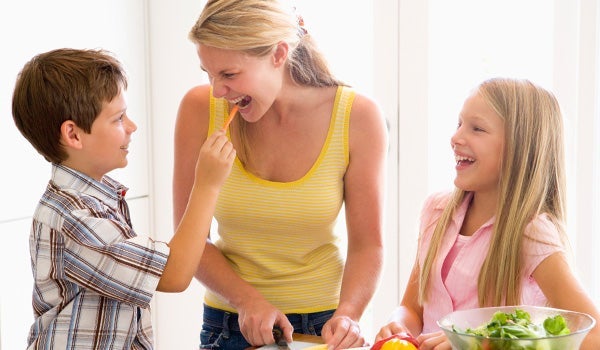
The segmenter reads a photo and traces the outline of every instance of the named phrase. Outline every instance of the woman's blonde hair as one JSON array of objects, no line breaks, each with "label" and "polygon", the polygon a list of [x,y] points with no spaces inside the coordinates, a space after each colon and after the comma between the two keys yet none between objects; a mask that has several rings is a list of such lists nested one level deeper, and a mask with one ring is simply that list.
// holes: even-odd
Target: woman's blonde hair
[{"label": "woman's blonde hair", "polygon": [[298,84],[318,87],[342,85],[330,71],[323,55],[317,48],[310,35],[303,26],[303,19],[295,14],[295,9],[282,0],[209,0],[189,34],[190,40],[195,43],[222,49],[242,51],[253,56],[263,56],[272,53],[279,42],[287,42],[290,52],[287,63],[292,80]]},{"label": "woman's blonde hair", "polygon": [[[556,98],[548,91],[526,80],[496,78],[485,81],[479,85],[476,91],[504,121],[505,141],[499,184],[499,193],[492,236],[488,252],[478,277],[478,297],[480,306],[516,305],[521,301],[522,262],[521,251],[524,239],[536,240],[535,232],[525,230],[528,224],[540,214],[545,213],[556,227],[566,248],[568,242],[564,228],[566,192],[562,115]],[[421,303],[426,299],[427,284],[444,234],[455,211],[467,193],[457,188],[451,198],[435,228],[429,248],[421,270],[419,296]]]},{"label": "woman's blonde hair", "polygon": [[[194,43],[222,49],[241,51],[253,56],[259,57],[271,54],[280,42],[287,42],[289,49],[286,65],[292,81],[299,85],[317,87],[331,87],[345,84],[337,79],[331,72],[323,55],[316,46],[309,33],[304,27],[303,19],[295,13],[295,8],[291,6],[284,0],[209,0],[189,34],[189,39]],[[238,158],[244,163],[248,162],[250,143],[246,134],[246,122],[241,118],[236,118],[236,124],[239,129],[240,146],[238,150]]]}]

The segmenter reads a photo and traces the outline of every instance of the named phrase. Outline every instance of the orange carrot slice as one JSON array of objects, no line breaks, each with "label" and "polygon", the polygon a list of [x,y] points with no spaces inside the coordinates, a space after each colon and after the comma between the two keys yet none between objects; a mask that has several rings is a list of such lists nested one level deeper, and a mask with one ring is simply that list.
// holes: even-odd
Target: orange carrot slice
[{"label": "orange carrot slice", "polygon": [[228,127],[231,122],[235,116],[239,108],[238,105],[234,105],[231,110],[229,115],[223,126],[222,130],[224,131],[227,130]]}]

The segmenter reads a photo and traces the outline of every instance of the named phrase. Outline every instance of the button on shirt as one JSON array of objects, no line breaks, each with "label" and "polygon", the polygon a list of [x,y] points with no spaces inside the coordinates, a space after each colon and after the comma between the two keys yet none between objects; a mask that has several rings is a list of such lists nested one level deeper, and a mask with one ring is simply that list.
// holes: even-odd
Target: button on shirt
[{"label": "button on shirt", "polygon": [[[477,285],[479,273],[487,255],[493,231],[494,217],[485,223],[468,239],[460,240],[459,233],[473,195],[469,192],[456,210],[442,240],[437,259],[434,263],[427,288],[426,300],[423,306],[423,333],[438,331],[437,321],[452,311],[479,307]],[[524,268],[522,282],[521,304],[544,306],[547,300],[532,275],[537,266],[546,258],[554,253],[563,251],[558,231],[545,214],[541,214],[527,226],[522,251]],[[435,227],[450,197],[450,193],[437,193],[428,198],[421,213],[421,234],[419,248],[419,262],[422,267]],[[463,246],[453,250],[457,243]]]},{"label": "button on shirt", "polygon": [[136,235],[131,225],[127,205],[123,197],[126,188],[106,175],[100,183],[65,166],[53,165],[51,179],[34,213],[30,239],[30,252],[34,279],[33,302],[35,321],[31,328],[28,341],[29,349],[153,349],[153,337],[149,305],[167,260],[169,249],[165,243]]}]

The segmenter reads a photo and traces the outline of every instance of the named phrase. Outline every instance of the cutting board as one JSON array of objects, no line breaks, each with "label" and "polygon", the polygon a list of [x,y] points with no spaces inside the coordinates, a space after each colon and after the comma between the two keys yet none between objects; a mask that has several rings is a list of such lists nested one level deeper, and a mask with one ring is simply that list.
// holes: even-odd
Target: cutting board
[{"label": "cutting board", "polygon": [[[295,333],[293,335],[293,342],[289,347],[294,350],[298,350],[307,349],[318,345],[323,344],[322,337],[318,336]],[[279,350],[279,347],[275,344],[269,344],[255,349],[258,350]],[[348,349],[346,350],[369,350],[371,347],[367,346],[363,347]]]},{"label": "cutting board", "polygon": [[[312,347],[323,343],[322,338],[319,336],[296,333],[294,332],[292,336],[294,340],[290,347],[295,350],[299,350]],[[270,344],[255,349],[259,350],[279,350],[279,347],[275,344]]]}]

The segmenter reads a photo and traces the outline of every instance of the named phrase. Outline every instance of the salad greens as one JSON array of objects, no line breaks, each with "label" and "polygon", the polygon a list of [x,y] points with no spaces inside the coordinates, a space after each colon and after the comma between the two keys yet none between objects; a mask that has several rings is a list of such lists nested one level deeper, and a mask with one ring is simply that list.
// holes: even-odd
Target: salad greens
[{"label": "salad greens", "polygon": [[570,331],[566,324],[565,318],[560,315],[556,315],[555,317],[549,317],[544,320],[543,326],[547,333],[551,335],[565,335],[570,333]]},{"label": "salad greens", "polygon": [[563,316],[559,314],[553,317],[547,317],[541,325],[532,323],[529,313],[520,309],[515,309],[514,313],[496,312],[488,323],[473,329],[469,328],[465,333],[486,337],[497,338],[509,338],[513,339],[532,338],[539,338],[543,337],[569,334],[570,331]]},{"label": "salad greens", "polygon": [[570,330],[567,325],[566,321],[562,315],[558,314],[552,317],[547,317],[542,324],[533,323],[529,313],[523,310],[516,308],[513,313],[507,313],[499,311],[494,314],[489,322],[481,325],[475,328],[468,328],[463,331],[452,325],[453,332],[473,335],[486,338],[482,340],[474,338],[461,346],[460,349],[478,349],[527,350],[558,349],[563,350],[568,348],[564,346],[563,341],[553,342],[548,339],[538,339],[570,334]]}]

